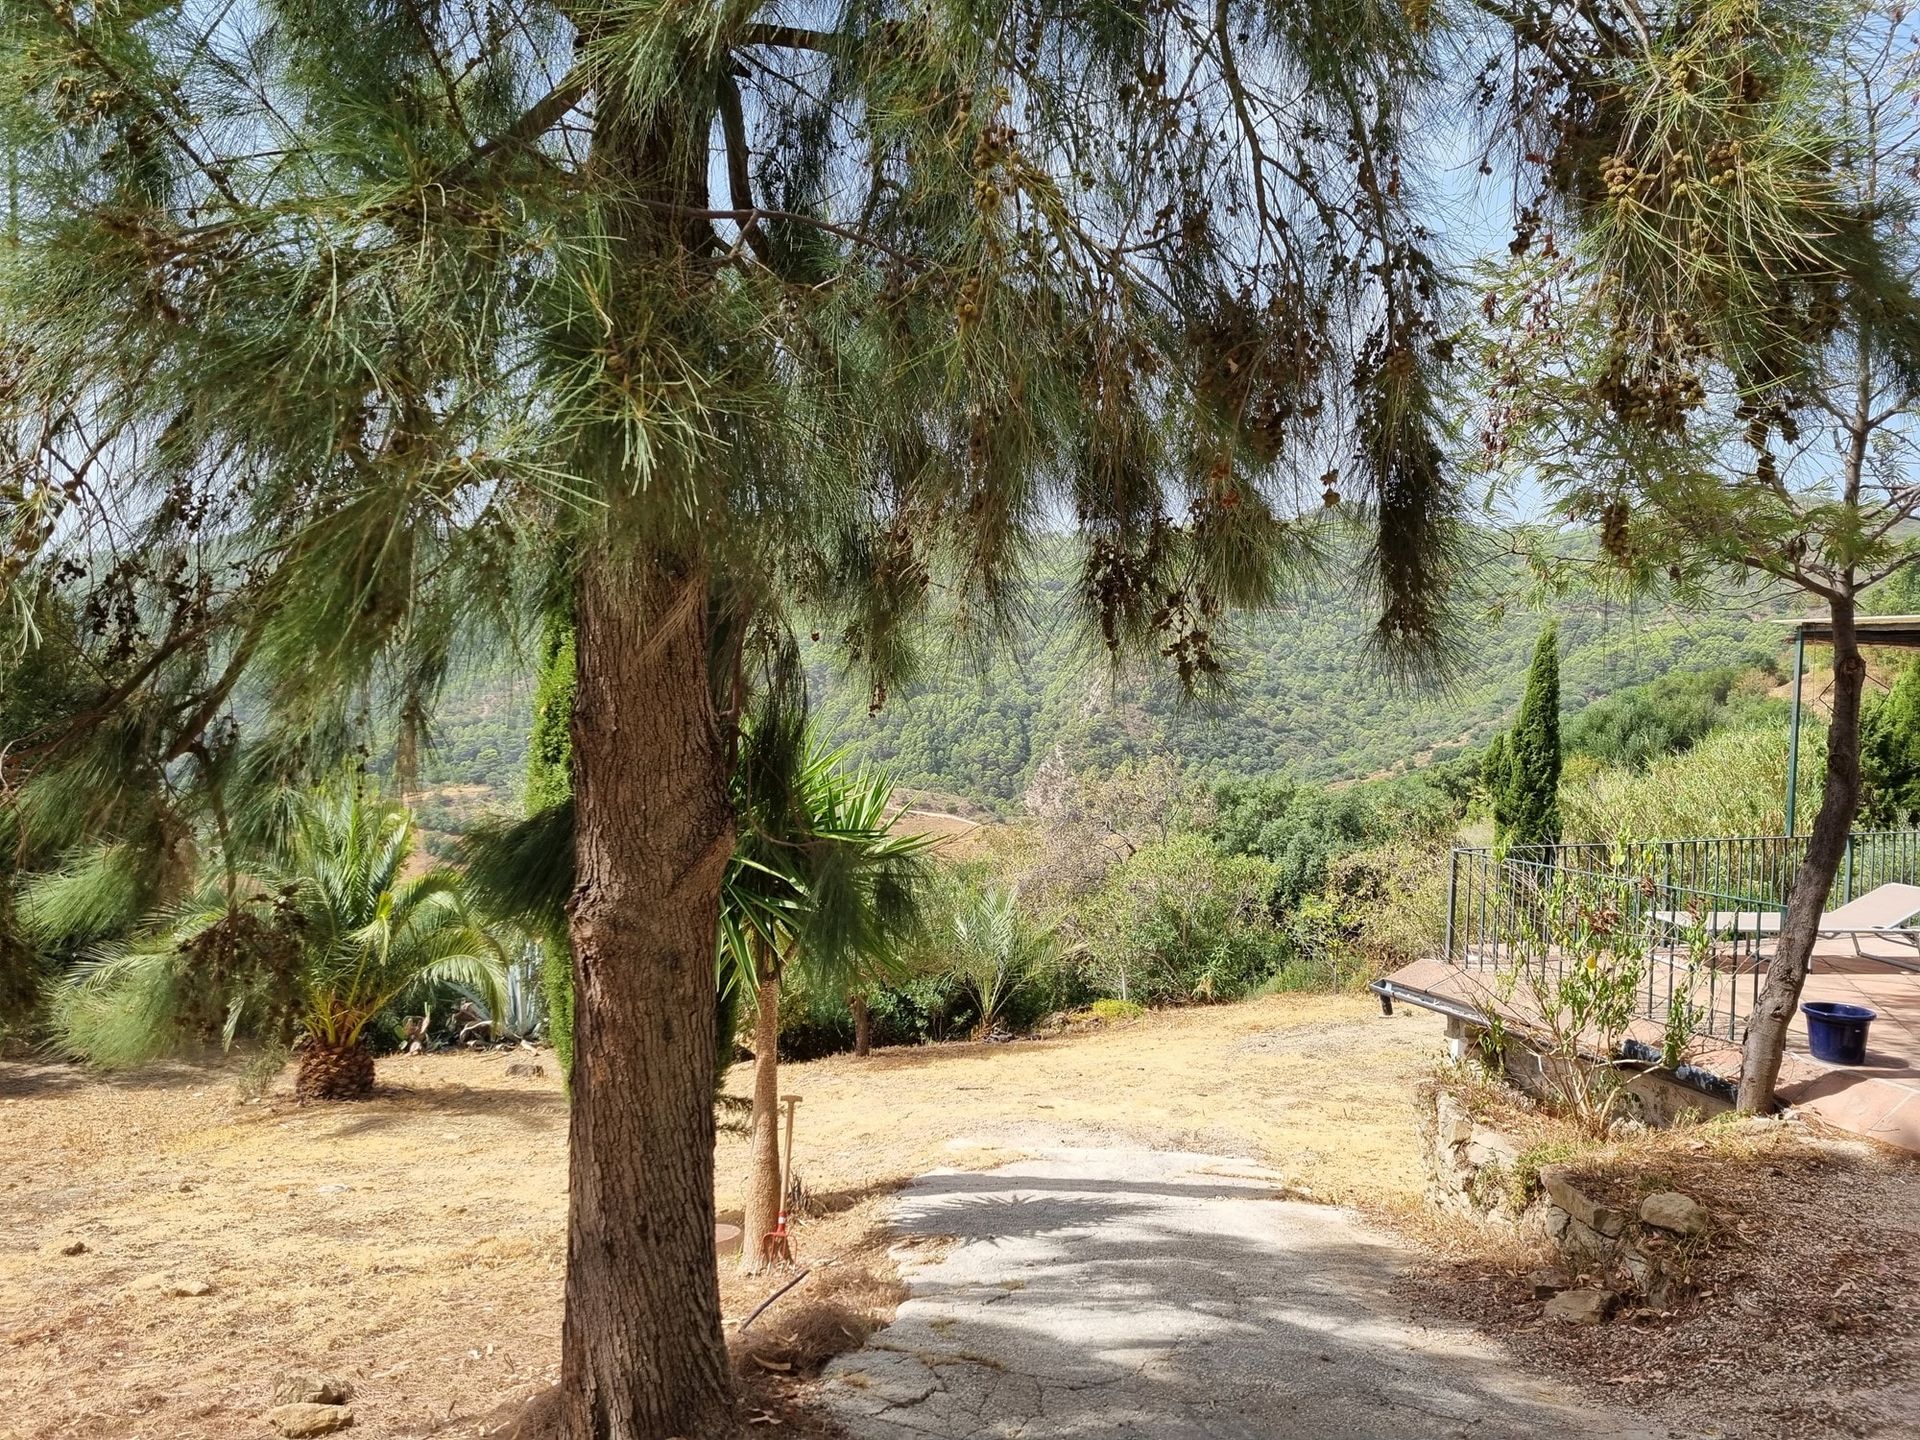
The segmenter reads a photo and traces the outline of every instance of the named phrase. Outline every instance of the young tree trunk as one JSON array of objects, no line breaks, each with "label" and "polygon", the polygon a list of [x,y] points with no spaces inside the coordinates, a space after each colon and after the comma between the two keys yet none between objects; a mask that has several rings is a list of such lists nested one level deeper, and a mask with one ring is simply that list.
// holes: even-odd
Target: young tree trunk
[{"label": "young tree trunk", "polygon": [[728,1363],[720,1327],[713,1193],[714,953],[721,881],[733,842],[726,786],[727,755],[710,688],[706,576],[603,546],[590,555],[577,589],[578,686],[572,723],[578,882],[570,904],[575,993],[568,1253],[562,1345],[562,1412],[568,1440],[706,1440],[727,1433],[731,1406]]},{"label": "young tree trunk", "polygon": [[750,1169],[744,1206],[740,1269],[751,1274],[763,1272],[770,1263],[764,1236],[775,1228],[781,1204],[780,1120],[777,1057],[780,978],[778,969],[763,956],[758,964],[757,1005],[754,1047],[754,1086],[750,1146]]},{"label": "young tree trunk", "polygon": [[866,1057],[871,1051],[871,1018],[868,1000],[864,994],[857,992],[849,996],[849,1003],[854,1023],[855,1033],[854,1053],[856,1057]]},{"label": "young tree trunk", "polygon": [[1821,804],[1790,890],[1781,932],[1745,1038],[1737,1107],[1743,1113],[1762,1113],[1771,1107],[1789,1027],[1798,1006],[1820,923],[1860,802],[1860,712],[1866,669],[1855,635],[1855,606],[1851,598],[1830,602],[1833,636],[1834,678],[1826,771]]}]

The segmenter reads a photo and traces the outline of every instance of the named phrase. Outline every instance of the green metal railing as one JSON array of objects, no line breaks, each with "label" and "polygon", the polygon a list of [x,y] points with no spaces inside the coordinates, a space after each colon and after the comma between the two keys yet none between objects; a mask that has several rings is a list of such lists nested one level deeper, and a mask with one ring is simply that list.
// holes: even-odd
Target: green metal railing
[{"label": "green metal railing", "polygon": [[[1594,915],[1629,937],[1645,959],[1641,1015],[1663,1023],[1682,1013],[1693,1033],[1738,1043],[1758,995],[1792,879],[1805,853],[1807,837],[1755,836],[1515,847],[1505,852],[1458,846],[1451,853],[1443,957],[1457,967],[1494,972],[1522,965],[1550,974],[1567,960],[1555,934],[1573,907],[1590,933]],[[1920,883],[1920,831],[1860,831],[1851,836],[1830,900],[1836,906],[1887,882]]]}]

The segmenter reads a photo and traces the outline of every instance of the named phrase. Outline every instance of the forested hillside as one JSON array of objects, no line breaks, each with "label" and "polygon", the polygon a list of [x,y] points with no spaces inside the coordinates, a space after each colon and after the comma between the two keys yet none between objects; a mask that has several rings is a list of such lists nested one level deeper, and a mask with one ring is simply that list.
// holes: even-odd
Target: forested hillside
[{"label": "forested hillside", "polygon": [[[933,648],[924,677],[871,714],[865,690],[843,676],[830,643],[811,643],[808,656],[819,718],[830,738],[890,767],[902,785],[1015,809],[1035,766],[1058,747],[1068,770],[1103,767],[1151,752],[1167,753],[1208,774],[1253,776],[1285,771],[1305,780],[1335,780],[1398,771],[1480,744],[1510,716],[1544,613],[1524,606],[1475,606],[1456,678],[1445,688],[1408,688],[1380,673],[1367,652],[1367,608],[1333,579],[1275,613],[1229,621],[1234,649],[1226,699],[1214,706],[1181,703],[1169,682],[1114,676],[1078,627],[1067,571],[1041,573],[1013,647],[984,666],[957,647]],[[1670,671],[1775,661],[1781,654],[1782,629],[1764,613],[1733,608],[1686,618],[1569,599],[1554,607],[1561,626],[1563,694],[1567,710]],[[423,778],[443,790],[451,829],[476,805],[517,803],[531,700],[530,661],[504,653],[461,668],[447,690]]]},{"label": "forested hillside", "polygon": [[[1286,770],[1305,780],[1335,780],[1391,772],[1453,755],[1484,742],[1516,705],[1530,650],[1546,615],[1526,608],[1477,612],[1456,677],[1445,687],[1408,688],[1380,672],[1368,654],[1366,609],[1336,587],[1325,588],[1278,612],[1237,621],[1228,696],[1216,706],[1183,705],[1167,681],[1113,676],[1077,629],[1065,578],[1054,577],[1037,591],[1017,651],[981,669],[966,655],[937,657],[922,682],[869,715],[866,695],[840,680],[824,649],[812,671],[821,719],[828,732],[862,756],[886,762],[902,783],[1002,805],[1018,801],[1035,766],[1058,746],[1069,770],[1105,766],[1152,751],[1172,753],[1191,766],[1216,774],[1257,775]],[[1676,669],[1773,662],[1781,655],[1782,629],[1765,615],[1734,610],[1683,618],[1610,609],[1589,601],[1559,605],[1563,696],[1567,710]]]}]

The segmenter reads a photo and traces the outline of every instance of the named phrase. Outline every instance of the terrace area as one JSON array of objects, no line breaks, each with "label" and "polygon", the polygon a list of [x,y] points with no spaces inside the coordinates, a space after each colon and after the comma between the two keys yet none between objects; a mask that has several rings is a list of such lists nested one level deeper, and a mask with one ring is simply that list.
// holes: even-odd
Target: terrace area
[{"label": "terrace area", "polygon": [[[1384,1005],[1401,1002],[1437,1011],[1470,1028],[1498,1024],[1536,1037],[1551,1027],[1543,1012],[1597,966],[1618,979],[1611,1003],[1625,1009],[1624,1048],[1629,1057],[1660,1059],[1709,1103],[1729,1098],[1739,1073],[1740,1046],[1772,956],[1789,885],[1806,837],[1766,836],[1514,848],[1502,856],[1486,849],[1456,848],[1451,856],[1445,929],[1438,952],[1374,983]],[[1796,1014],[1777,1093],[1781,1100],[1844,1130],[1920,1153],[1920,932],[1911,916],[1883,928],[1839,923],[1853,901],[1893,895],[1882,886],[1920,884],[1920,831],[1881,831],[1854,834],[1827,908],[1835,922],[1818,940],[1802,1000],[1864,1005],[1875,1011],[1864,1065],[1834,1066],[1812,1057],[1804,1016]]]}]

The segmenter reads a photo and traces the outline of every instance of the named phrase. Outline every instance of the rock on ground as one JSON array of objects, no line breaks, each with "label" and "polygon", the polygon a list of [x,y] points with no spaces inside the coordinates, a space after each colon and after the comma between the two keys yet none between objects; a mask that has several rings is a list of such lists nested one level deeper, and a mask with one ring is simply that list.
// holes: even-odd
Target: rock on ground
[{"label": "rock on ground", "polygon": [[335,1406],[344,1404],[351,1397],[351,1385],[341,1378],[306,1372],[289,1371],[278,1375],[273,1382],[271,1393],[273,1402],[276,1406],[299,1404]]},{"label": "rock on ground", "polygon": [[353,1422],[353,1412],[342,1404],[290,1403],[276,1406],[266,1412],[266,1417],[280,1435],[292,1440],[323,1435],[348,1428]]},{"label": "rock on ground", "polygon": [[1708,1229],[1710,1218],[1706,1210],[1689,1196],[1674,1190],[1649,1194],[1640,1204],[1639,1217],[1642,1223],[1685,1236],[1700,1235]]},{"label": "rock on ground", "polygon": [[1604,1323],[1611,1314],[1617,1298],[1609,1291],[1595,1287],[1561,1291],[1549,1299],[1542,1312],[1547,1319],[1563,1323],[1581,1325],[1596,1325]]},{"label": "rock on ground", "polygon": [[1393,1291],[1404,1253],[1349,1212],[1277,1198],[1279,1177],[1246,1160],[1135,1149],[1054,1147],[990,1172],[938,1171],[918,1178],[897,1201],[897,1222],[909,1236],[958,1238],[942,1258],[904,1270],[914,1294],[865,1349],[836,1359],[824,1375],[823,1398],[856,1440],[959,1440],[996,1435],[1031,1440],[1118,1434],[1150,1440],[1405,1440],[1471,1435],[1476,1440],[1652,1440],[1667,1433],[1628,1414],[1578,1406],[1562,1387],[1525,1374],[1466,1330],[1415,1324]]}]

